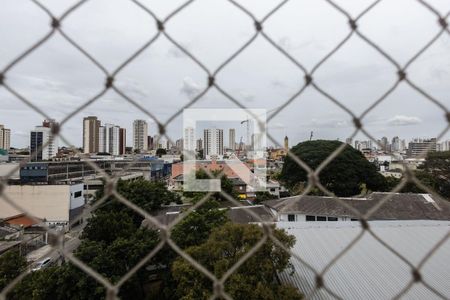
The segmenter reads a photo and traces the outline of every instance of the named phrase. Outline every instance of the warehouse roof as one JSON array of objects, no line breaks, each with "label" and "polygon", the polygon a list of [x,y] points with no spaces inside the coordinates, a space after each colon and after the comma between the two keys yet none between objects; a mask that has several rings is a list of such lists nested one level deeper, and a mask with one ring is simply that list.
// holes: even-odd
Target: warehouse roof
[{"label": "warehouse roof", "polygon": [[[329,289],[343,299],[393,299],[412,279],[412,268],[384,246],[366,231],[359,241],[328,270],[323,277],[324,283]],[[295,236],[297,242],[291,250],[318,272],[322,271],[330,261],[340,253],[362,230],[359,222],[301,222],[297,223],[287,222],[279,222],[276,227],[287,229],[287,233]],[[415,266],[422,260],[435,245],[450,232],[450,221],[421,221],[370,221],[369,225],[373,232]],[[450,241],[448,240],[433,253],[420,270],[423,279],[447,299],[450,299],[450,286],[448,282],[450,275]],[[309,294],[314,290],[315,282],[315,274],[296,258],[291,257],[292,267],[281,273],[280,278],[282,282],[295,286],[304,294]],[[404,295],[404,299],[440,299],[437,295],[430,291],[422,283],[417,283]],[[335,299],[322,288],[312,295],[311,299]]]},{"label": "warehouse roof", "polygon": [[[372,215],[370,219],[375,220],[413,220],[417,219],[442,220],[450,220],[450,203],[446,201],[442,201],[431,195],[427,194],[397,193],[386,193],[376,192],[367,196],[367,198],[339,198],[343,201],[363,214],[379,203],[383,199],[389,195],[391,198],[387,201]],[[358,218],[357,214],[346,208],[333,198],[324,196],[297,196],[265,201],[264,204],[280,213],[296,213],[316,215],[335,216],[344,216],[354,218]]]}]

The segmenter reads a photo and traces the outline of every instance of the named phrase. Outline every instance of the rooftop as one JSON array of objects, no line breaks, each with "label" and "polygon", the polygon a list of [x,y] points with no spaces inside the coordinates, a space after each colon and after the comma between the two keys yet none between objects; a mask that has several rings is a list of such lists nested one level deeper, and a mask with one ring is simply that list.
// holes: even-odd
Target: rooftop
[{"label": "rooftop", "polygon": [[[323,277],[325,286],[338,295],[342,299],[393,299],[412,279],[411,267],[385,247],[368,232],[365,232],[359,241],[330,268]],[[292,251],[318,272],[322,271],[330,261],[340,253],[362,230],[358,222],[302,222],[298,223],[284,222],[277,223],[277,227],[285,228],[287,233],[295,236],[296,242]],[[450,232],[450,222],[444,221],[370,221],[369,225],[373,232],[415,266],[427,255],[431,248]],[[450,242],[448,239],[426,262],[420,270],[422,276],[429,284],[446,298],[450,300],[450,286],[447,281],[450,276]],[[281,273],[280,278],[282,282],[295,286],[304,294],[308,294],[314,290],[315,282],[315,274],[297,259],[291,258],[292,267]],[[423,284],[419,283],[413,285],[409,291],[401,298],[405,299],[440,299],[437,295],[428,290]],[[323,289],[311,295],[310,299],[336,299]]]},{"label": "rooftop", "polygon": [[[383,199],[389,195],[392,197],[387,201],[377,210],[373,214],[370,219],[375,220],[439,220],[450,220],[450,202],[442,201],[428,194],[394,193],[385,193],[377,192],[371,194],[366,198],[339,198],[343,201],[363,214],[379,203]],[[331,197],[304,195],[265,201],[264,204],[280,213],[292,213],[318,215],[347,217],[358,218],[358,215],[346,208]]]}]

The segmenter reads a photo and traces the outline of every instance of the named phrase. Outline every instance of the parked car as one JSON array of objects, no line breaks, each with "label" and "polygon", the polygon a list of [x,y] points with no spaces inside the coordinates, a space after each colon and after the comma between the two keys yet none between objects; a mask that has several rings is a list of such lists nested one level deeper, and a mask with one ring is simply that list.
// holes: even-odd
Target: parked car
[{"label": "parked car", "polygon": [[36,263],[34,267],[32,268],[32,272],[37,271],[43,269],[47,267],[51,264],[51,258],[49,257],[46,258]]}]

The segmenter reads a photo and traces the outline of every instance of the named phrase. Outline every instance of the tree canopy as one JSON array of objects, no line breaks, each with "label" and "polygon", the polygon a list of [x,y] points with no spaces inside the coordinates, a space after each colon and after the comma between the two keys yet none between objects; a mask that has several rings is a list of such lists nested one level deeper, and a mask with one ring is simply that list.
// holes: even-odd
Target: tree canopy
[{"label": "tree canopy", "polygon": [[[223,191],[235,199],[237,198],[237,194],[234,190],[233,184],[231,180],[224,174],[220,177],[221,185],[221,190]],[[183,195],[187,197],[192,198],[194,202],[204,197],[208,193],[204,192],[184,192]],[[211,177],[202,169],[196,170],[196,179],[211,179]],[[217,192],[211,196],[212,199],[219,200],[227,200],[221,193]],[[214,177],[218,177],[221,171],[220,170],[216,170],[211,172]]]},{"label": "tree canopy", "polygon": [[172,238],[180,248],[184,249],[191,246],[198,245],[206,241],[213,229],[225,224],[228,220],[226,214],[226,210],[218,210],[218,204],[216,201],[209,200],[198,209],[192,212],[188,215],[178,224],[173,228],[171,236]]},{"label": "tree canopy", "polygon": [[425,163],[420,167],[416,174],[417,177],[426,185],[432,188],[438,193],[445,198],[450,199],[450,151],[445,151],[443,152],[432,152],[428,153]]},{"label": "tree canopy", "polygon": [[[225,284],[225,291],[234,299],[301,299],[301,295],[292,287],[279,285],[275,281],[276,273],[282,271],[287,267],[290,255],[268,240],[263,246],[229,277]],[[263,236],[262,229],[256,225],[246,225],[228,223],[213,230],[209,238],[202,244],[190,247],[185,251],[219,278],[255,245]],[[184,259],[178,258],[173,265],[172,272],[177,284],[177,296],[181,299],[208,299],[211,294],[212,286],[211,281],[198,271]],[[283,230],[275,229],[274,234],[287,248],[291,248],[295,242],[295,238],[286,234]]]},{"label": "tree canopy", "polygon": [[[368,161],[361,152],[348,145],[346,145],[343,151],[324,168],[319,175],[320,181],[326,188],[338,196],[352,196],[360,194],[364,188],[374,191],[384,191],[386,188],[385,178],[377,172],[376,166]],[[313,169],[315,169],[342,144],[342,142],[326,140],[315,140],[300,143],[292,148],[290,151],[303,161]],[[308,181],[307,172],[290,157],[287,156],[280,177],[288,186],[292,188],[300,184],[304,184]]]},{"label": "tree canopy", "polygon": [[156,155],[159,157],[163,156],[161,155],[166,155],[167,153],[166,149],[162,148],[158,148],[156,151]]},{"label": "tree canopy", "polygon": [[19,275],[25,270],[26,266],[26,260],[22,257],[18,251],[10,251],[0,256],[0,291],[11,281]]},{"label": "tree canopy", "polygon": [[[413,171],[415,176],[421,183],[430,188],[444,198],[450,201],[450,151],[443,152],[429,152],[423,165],[419,166],[417,170]],[[417,193],[426,193],[427,191],[423,190],[414,183],[408,182],[402,190],[402,192]],[[400,181],[400,179],[390,179],[392,188],[396,186]]]}]

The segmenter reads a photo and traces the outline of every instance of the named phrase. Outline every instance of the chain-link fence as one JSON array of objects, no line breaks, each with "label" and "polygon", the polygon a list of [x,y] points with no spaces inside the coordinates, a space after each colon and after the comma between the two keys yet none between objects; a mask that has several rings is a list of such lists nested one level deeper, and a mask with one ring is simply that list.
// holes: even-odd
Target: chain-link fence
[{"label": "chain-link fence", "polygon": [[[214,89],[240,108],[247,110],[246,106],[228,92],[217,79],[218,75],[260,36],[304,74],[304,82],[298,86],[298,90],[268,116],[268,123],[294,101],[298,101],[306,90],[313,89],[345,111],[353,119],[354,131],[348,138],[352,138],[361,133],[374,142],[379,143],[366,129],[363,124],[363,119],[402,84],[409,86],[442,111],[448,123],[446,127],[436,138],[441,139],[450,127],[450,112],[444,104],[414,82],[408,75],[408,68],[443,35],[450,35],[448,23],[450,12],[443,14],[425,1],[417,0],[420,5],[434,15],[436,20],[436,33],[403,65],[399,63],[368,36],[359,30],[359,26],[367,15],[383,1],[375,1],[355,17],[342,7],[331,0],[324,1],[331,7],[343,15],[348,25],[348,34],[326,55],[310,69],[306,68],[303,63],[292,56],[264,31],[267,21],[291,0],[282,1],[261,18],[257,18],[251,11],[236,1],[228,0],[228,4],[243,13],[253,22],[254,33],[243,45],[236,45],[237,50],[220,64],[218,68],[212,70],[165,30],[166,25],[176,19],[178,15],[196,0],[187,1],[175,9],[164,18],[160,18],[153,12],[151,7],[143,4],[137,0],[130,0],[155,23],[156,33],[116,69],[109,70],[66,33],[63,28],[64,23],[76,11],[86,4],[88,0],[78,1],[59,16],[55,16],[48,8],[37,0],[31,0],[37,8],[45,12],[49,19],[48,32],[0,70],[0,87],[46,119],[51,117],[30,99],[24,96],[12,85],[8,82],[8,73],[28,56],[58,34],[83,55],[104,74],[104,86],[100,92],[83,103],[59,122],[59,126],[52,126],[52,133],[60,138],[65,144],[71,144],[60,132],[61,128],[77,114],[112,90],[155,122],[158,126],[159,134],[173,143],[166,131],[167,126],[186,109],[194,105],[210,90]],[[184,212],[168,226],[162,224],[151,214],[125,198],[116,189],[119,175],[112,177],[90,160],[85,161],[106,179],[104,196],[70,224],[74,224],[94,211],[112,196],[154,225],[159,228],[160,240],[156,247],[116,283],[111,282],[75,256],[63,246],[64,234],[47,227],[48,233],[57,237],[51,251],[59,251],[69,261],[105,287],[107,291],[106,297],[110,299],[116,298],[122,285],[129,279],[165,246],[168,246],[213,282],[211,298],[219,298],[232,299],[225,291],[224,285],[228,278],[269,239],[300,261],[316,275],[316,289],[307,298],[319,289],[325,289],[330,295],[341,298],[329,288],[324,276],[361,238],[365,233],[371,235],[385,247],[409,266],[411,270],[411,280],[404,288],[398,291],[397,299],[405,294],[415,283],[420,282],[439,298],[447,298],[421,277],[421,268],[427,261],[449,238],[450,232],[434,245],[418,265],[413,264],[373,232],[367,220],[393,195],[388,194],[365,214],[361,213],[328,190],[320,181],[320,172],[343,151],[346,145],[344,143],[314,170],[290,151],[287,155],[308,173],[308,184],[302,195],[310,193],[313,188],[317,188],[359,217],[362,231],[321,271],[316,270],[300,257],[288,249],[274,236],[272,227],[265,223],[252,210],[247,209],[248,214],[262,223],[263,239],[238,260],[222,277],[218,278],[177,245],[171,238],[171,230],[187,215],[202,205],[210,197],[211,193]],[[175,113],[165,121],[160,120],[158,116],[122,91],[116,84],[115,79],[122,70],[163,36],[203,70],[207,86],[182,107],[178,107]],[[375,51],[395,68],[397,79],[379,98],[368,104],[366,109],[360,114],[356,114],[339,99],[326,91],[314,80],[316,72],[340,49],[348,42],[351,37],[357,37]],[[391,192],[399,192],[409,182],[416,184],[419,188],[440,199],[438,194],[418,180],[407,164],[401,181]],[[3,192],[8,184],[6,179],[0,184],[0,194],[3,201],[32,218],[35,218],[25,207],[21,207]],[[0,298],[5,299],[7,295],[28,273],[24,272],[1,290]],[[243,206],[230,195],[222,191],[221,195],[235,206]],[[266,123],[259,126],[266,132],[268,139],[276,145],[282,147],[266,130]],[[73,147],[82,158],[86,156]],[[13,170],[9,175],[17,171]]]}]

